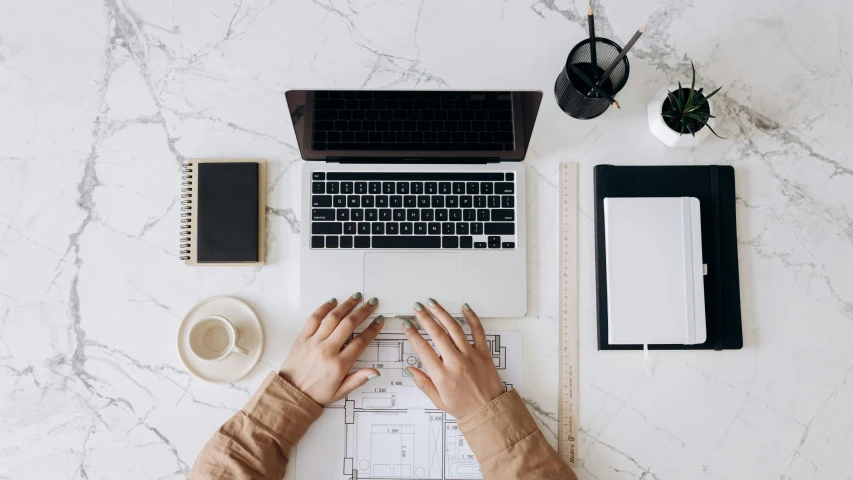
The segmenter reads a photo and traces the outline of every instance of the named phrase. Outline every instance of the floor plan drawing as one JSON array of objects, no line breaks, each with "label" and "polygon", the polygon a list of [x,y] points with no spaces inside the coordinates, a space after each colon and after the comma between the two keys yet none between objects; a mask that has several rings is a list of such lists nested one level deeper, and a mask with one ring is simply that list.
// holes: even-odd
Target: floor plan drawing
[{"label": "floor plan drawing", "polygon": [[[481,478],[478,463],[457,426],[456,419],[436,408],[432,403],[401,370],[414,365],[429,374],[402,333],[380,333],[353,368],[376,368],[382,374],[335,404],[329,406],[298,445],[296,457],[296,478],[339,480],[419,479],[440,480]],[[487,334],[489,349],[506,389],[519,388],[521,379],[521,332],[495,332]]]}]

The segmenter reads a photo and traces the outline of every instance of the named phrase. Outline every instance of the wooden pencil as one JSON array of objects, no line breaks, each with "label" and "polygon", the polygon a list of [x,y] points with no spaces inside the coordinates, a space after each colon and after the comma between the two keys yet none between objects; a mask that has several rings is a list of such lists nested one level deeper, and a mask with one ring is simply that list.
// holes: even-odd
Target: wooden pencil
[{"label": "wooden pencil", "polygon": [[617,101],[595,84],[596,83],[592,80],[585,74],[573,63],[570,68],[580,79],[586,83],[600,96],[604,99],[610,101],[612,105],[616,106],[617,108],[621,109]]},{"label": "wooden pencil", "polygon": [[598,81],[599,77],[598,74],[597,57],[595,36],[594,17],[594,13],[591,2],[588,9],[588,24],[590,44],[591,70],[594,80]]},{"label": "wooden pencil", "polygon": [[[621,51],[616,58],[608,67],[600,78],[596,81],[596,86],[601,86],[615,69],[644,32],[647,26],[641,26],[628,43]],[[588,95],[593,94],[592,88],[588,93]]]}]

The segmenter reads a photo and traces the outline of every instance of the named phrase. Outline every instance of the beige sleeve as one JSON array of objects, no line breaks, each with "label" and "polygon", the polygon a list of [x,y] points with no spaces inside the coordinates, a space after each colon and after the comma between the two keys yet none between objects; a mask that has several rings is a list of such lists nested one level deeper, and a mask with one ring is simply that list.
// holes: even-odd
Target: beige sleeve
[{"label": "beige sleeve", "polygon": [[511,390],[486,405],[458,420],[458,426],[479,462],[485,480],[499,479],[576,480],[576,475],[547,441],[530,414],[520,396],[515,390]]},{"label": "beige sleeve", "polygon": [[320,417],[324,409],[302,392],[275,373],[270,373],[261,386],[245,407],[222,425],[205,446],[197,458],[189,474],[188,479],[269,479],[280,480],[284,475],[290,450],[306,432],[310,425]]}]

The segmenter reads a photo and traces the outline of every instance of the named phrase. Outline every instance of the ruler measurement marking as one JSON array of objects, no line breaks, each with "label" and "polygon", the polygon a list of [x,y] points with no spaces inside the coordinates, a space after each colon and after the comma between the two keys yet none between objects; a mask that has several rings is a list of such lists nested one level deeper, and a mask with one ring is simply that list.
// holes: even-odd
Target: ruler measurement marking
[{"label": "ruler measurement marking", "polygon": [[578,263],[577,255],[578,201],[577,189],[578,183],[578,167],[576,163],[561,163],[559,168],[559,289],[560,293],[559,306],[559,343],[560,347],[558,417],[558,453],[573,467],[577,467],[577,444],[579,416],[578,375]]}]

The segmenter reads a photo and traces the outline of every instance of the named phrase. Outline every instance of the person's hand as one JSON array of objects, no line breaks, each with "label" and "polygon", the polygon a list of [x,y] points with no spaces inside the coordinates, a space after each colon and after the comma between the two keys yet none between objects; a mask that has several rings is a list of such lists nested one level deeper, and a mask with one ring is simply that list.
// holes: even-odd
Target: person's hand
[{"label": "person's hand", "polygon": [[306,394],[319,404],[325,406],[336,402],[381,373],[375,369],[362,369],[349,373],[355,362],[383,328],[384,318],[380,315],[364,330],[357,336],[351,340],[352,332],[377,308],[378,300],[374,298],[357,308],[362,297],[361,293],[356,293],[339,304],[334,298],[320,306],[308,319],[296,342],[281,367],[280,374],[283,378]]},{"label": "person's hand", "polygon": [[423,364],[429,372],[429,376],[415,366],[404,369],[404,373],[413,377],[416,384],[438,408],[458,418],[465,416],[504,393],[504,387],[489,350],[482,324],[477,316],[467,304],[463,304],[463,313],[471,328],[474,344],[470,343],[460,324],[432,299],[428,299],[428,310],[420,303],[414,304],[415,314],[420,324],[430,336],[438,350],[440,357],[407,319],[403,321],[403,330]]}]

